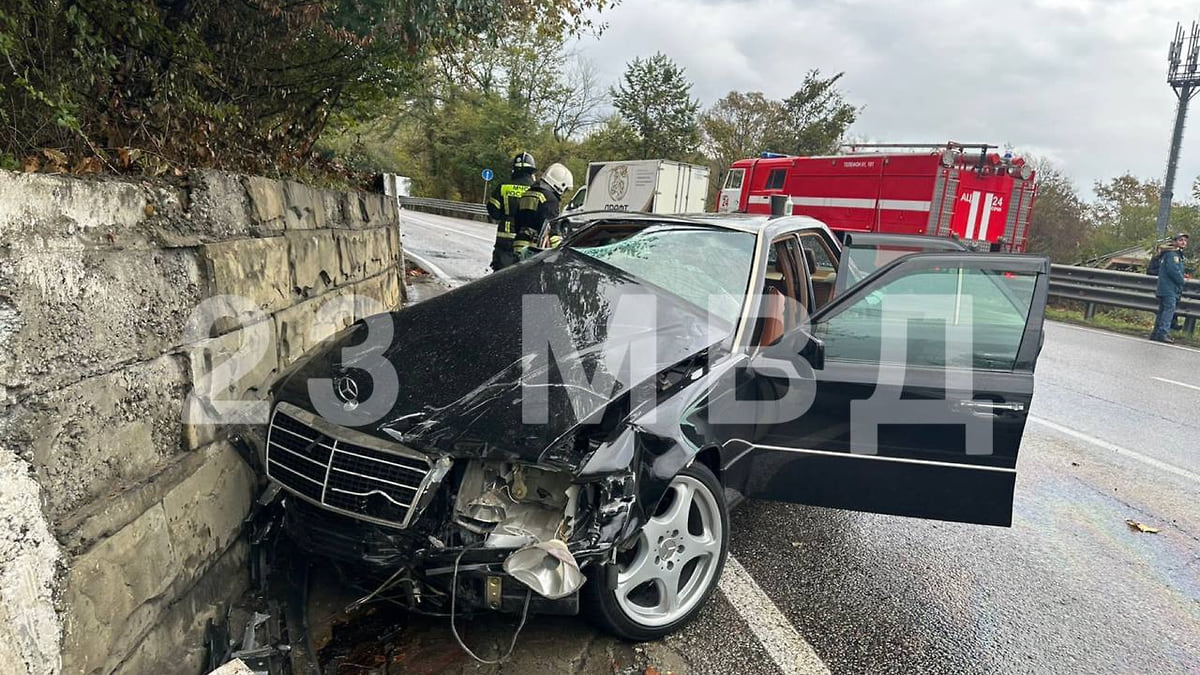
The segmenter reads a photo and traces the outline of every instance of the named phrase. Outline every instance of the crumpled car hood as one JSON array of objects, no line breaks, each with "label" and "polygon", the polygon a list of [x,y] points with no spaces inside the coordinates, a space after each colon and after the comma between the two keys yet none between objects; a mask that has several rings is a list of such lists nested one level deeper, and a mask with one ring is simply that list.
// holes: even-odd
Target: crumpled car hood
[{"label": "crumpled car hood", "polygon": [[[572,432],[579,424],[597,422],[606,405],[639,384],[653,385],[655,374],[727,338],[734,327],[691,304],[575,251],[554,251],[390,315],[395,334],[382,354],[398,373],[399,391],[386,415],[357,429],[424,451],[436,451],[454,456],[554,462],[577,467],[585,456],[574,447]],[[279,387],[278,398],[313,410],[305,382],[310,378],[330,378],[344,372],[360,380],[364,375],[354,362],[340,362],[341,347],[361,342],[368,331],[361,326],[349,330],[307,360]]]}]

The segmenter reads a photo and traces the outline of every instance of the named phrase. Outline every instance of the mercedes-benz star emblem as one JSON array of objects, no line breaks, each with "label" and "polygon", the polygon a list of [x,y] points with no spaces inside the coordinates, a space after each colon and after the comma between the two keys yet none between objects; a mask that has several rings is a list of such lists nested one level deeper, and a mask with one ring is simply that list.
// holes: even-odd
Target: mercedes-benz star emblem
[{"label": "mercedes-benz star emblem", "polygon": [[359,405],[358,397],[359,392],[358,386],[354,379],[348,375],[343,375],[336,378],[333,383],[334,391],[336,395],[344,404],[344,408],[351,411]]}]

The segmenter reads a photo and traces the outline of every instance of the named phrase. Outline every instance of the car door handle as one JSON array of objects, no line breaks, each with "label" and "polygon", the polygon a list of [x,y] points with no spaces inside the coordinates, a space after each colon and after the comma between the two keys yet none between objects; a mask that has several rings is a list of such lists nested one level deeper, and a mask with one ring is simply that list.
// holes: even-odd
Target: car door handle
[{"label": "car door handle", "polygon": [[1003,412],[1023,412],[1025,409],[1025,404],[1018,402],[999,402],[984,400],[960,400],[958,404],[960,408],[973,412],[983,414],[989,413],[994,414],[999,414]]}]

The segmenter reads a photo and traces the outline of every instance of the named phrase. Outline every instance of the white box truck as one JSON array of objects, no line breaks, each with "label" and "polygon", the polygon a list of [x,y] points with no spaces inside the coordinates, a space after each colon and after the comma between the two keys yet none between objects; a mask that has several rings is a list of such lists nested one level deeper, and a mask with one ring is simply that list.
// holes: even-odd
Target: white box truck
[{"label": "white box truck", "polygon": [[589,164],[586,179],[563,212],[588,211],[641,212],[666,214],[677,213],[699,213],[704,211],[709,181],[709,167],[665,160],[619,161],[595,162]]}]

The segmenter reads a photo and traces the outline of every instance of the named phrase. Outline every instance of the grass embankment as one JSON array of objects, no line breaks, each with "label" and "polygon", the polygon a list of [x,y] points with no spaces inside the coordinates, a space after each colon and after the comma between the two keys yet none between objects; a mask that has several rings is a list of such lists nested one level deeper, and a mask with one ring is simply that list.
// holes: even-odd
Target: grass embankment
[{"label": "grass embankment", "polygon": [[[1147,337],[1153,328],[1154,313],[1122,309],[1098,309],[1092,319],[1084,319],[1084,309],[1066,306],[1047,306],[1046,313],[1047,319],[1091,327],[1139,337]],[[1179,344],[1200,348],[1200,337],[1180,331],[1172,331],[1171,337]]]}]

